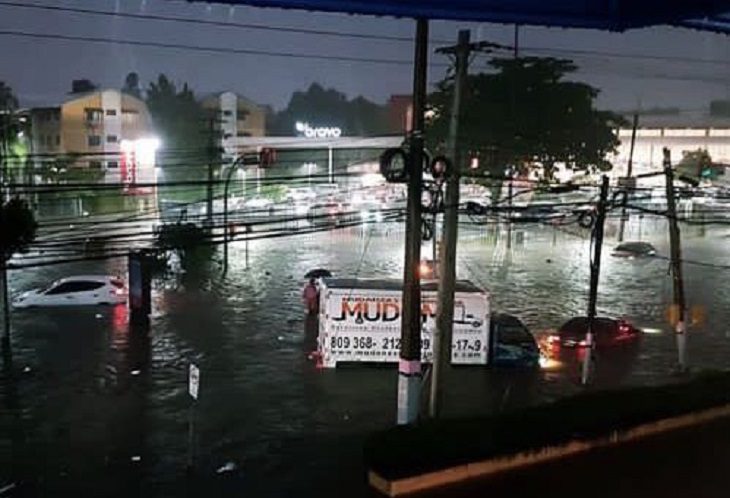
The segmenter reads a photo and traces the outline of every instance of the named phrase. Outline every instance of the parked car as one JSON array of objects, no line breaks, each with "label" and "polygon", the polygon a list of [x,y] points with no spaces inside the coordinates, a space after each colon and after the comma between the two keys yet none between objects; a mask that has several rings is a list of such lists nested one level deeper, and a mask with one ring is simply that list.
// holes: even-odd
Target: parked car
[{"label": "parked car", "polygon": [[[604,350],[634,344],[639,341],[643,332],[626,320],[603,317],[595,317],[593,325],[593,337],[596,350]],[[573,350],[587,347],[586,338],[588,323],[588,317],[576,317],[569,320],[556,331],[549,334],[545,337],[543,344],[544,349],[552,356],[566,350]]]},{"label": "parked car", "polygon": [[648,257],[655,256],[657,252],[654,246],[646,242],[624,242],[626,243],[619,244],[613,251],[612,255],[617,257],[632,258]]},{"label": "parked car", "polygon": [[492,342],[490,350],[491,357],[490,362],[494,367],[506,367],[535,368],[539,366],[540,350],[535,339],[524,324],[517,317],[506,314],[496,313],[491,315],[490,324],[490,338]]},{"label": "parked car", "polygon": [[55,281],[48,287],[44,289],[36,289],[24,292],[15,299],[12,304],[17,308],[24,308],[46,306],[108,305],[126,303],[128,293],[125,284],[121,279],[111,276],[83,275],[65,278]]}]

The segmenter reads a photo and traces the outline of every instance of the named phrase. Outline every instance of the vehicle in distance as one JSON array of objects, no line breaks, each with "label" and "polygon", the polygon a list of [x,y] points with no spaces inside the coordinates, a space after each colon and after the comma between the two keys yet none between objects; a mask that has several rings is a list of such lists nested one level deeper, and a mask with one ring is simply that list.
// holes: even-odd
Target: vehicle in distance
[{"label": "vehicle in distance", "polygon": [[111,305],[124,303],[127,299],[127,290],[123,281],[115,276],[83,275],[64,278],[54,282],[48,287],[44,289],[36,289],[24,292],[15,299],[12,304],[17,308],[24,308],[46,306],[72,306],[95,305]]},{"label": "vehicle in distance", "polygon": [[621,244],[620,244],[613,250],[612,255],[616,257],[633,258],[648,257],[655,256],[657,252],[654,246],[646,242],[626,242]]},{"label": "vehicle in distance", "polygon": [[524,324],[515,316],[499,313],[493,313],[490,319],[490,337],[492,341],[490,364],[497,367],[539,368],[540,350],[535,339]]},{"label": "vehicle in distance", "polygon": [[[634,344],[641,338],[642,331],[625,320],[602,317],[595,317],[593,324],[593,342],[596,350],[604,350]],[[576,317],[569,320],[556,331],[549,334],[545,337],[543,345],[545,350],[552,356],[566,349],[570,350],[583,348],[587,347],[586,336],[588,328],[588,317]]]}]

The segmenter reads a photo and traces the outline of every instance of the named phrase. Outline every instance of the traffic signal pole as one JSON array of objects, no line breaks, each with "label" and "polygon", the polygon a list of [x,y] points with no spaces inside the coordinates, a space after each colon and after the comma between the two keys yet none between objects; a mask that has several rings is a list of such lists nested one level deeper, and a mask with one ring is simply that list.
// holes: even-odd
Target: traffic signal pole
[{"label": "traffic signal pole", "polygon": [[428,44],[428,21],[424,19],[417,19],[416,30],[413,92],[412,133],[408,169],[408,189],[405,242],[404,281],[402,297],[401,343],[398,375],[397,424],[406,424],[414,422],[418,416],[420,404],[421,373],[421,291],[418,270],[421,254],[421,196],[424,155],[424,118],[426,97]]},{"label": "traffic signal pole", "polygon": [[447,172],[444,203],[444,219],[442,233],[442,247],[438,275],[439,280],[436,325],[433,335],[433,351],[431,385],[429,404],[429,417],[438,417],[441,407],[443,372],[450,363],[453,326],[454,302],[456,275],[456,245],[458,233],[459,177],[462,155],[459,149],[459,121],[468,72],[468,61],[470,50],[470,30],[460,30],[458,36],[458,44],[455,49],[456,63],[453,104],[451,111],[448,147],[448,154],[452,161],[452,167]]},{"label": "traffic signal pole", "polygon": [[667,213],[669,227],[671,267],[673,284],[674,309],[676,313],[675,335],[676,339],[678,359],[678,367],[681,372],[687,369],[686,348],[686,307],[681,260],[680,232],[678,224],[674,191],[674,174],[671,163],[671,157],[669,148],[663,148],[663,163],[666,180],[666,187]]}]

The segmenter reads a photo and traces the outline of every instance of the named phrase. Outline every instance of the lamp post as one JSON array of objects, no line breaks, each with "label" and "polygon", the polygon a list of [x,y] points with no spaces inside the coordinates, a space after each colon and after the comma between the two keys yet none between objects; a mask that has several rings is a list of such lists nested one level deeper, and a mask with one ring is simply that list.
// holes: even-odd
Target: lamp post
[{"label": "lamp post", "polygon": [[[245,155],[239,155],[231,165],[229,169],[226,173],[224,185],[224,208],[223,219],[224,241],[224,268],[223,273],[226,274],[228,267],[228,241],[229,237],[228,214],[228,196],[229,188],[233,174],[239,167],[250,165],[250,163]],[[253,163],[257,166],[258,171],[259,161],[257,157]]]}]

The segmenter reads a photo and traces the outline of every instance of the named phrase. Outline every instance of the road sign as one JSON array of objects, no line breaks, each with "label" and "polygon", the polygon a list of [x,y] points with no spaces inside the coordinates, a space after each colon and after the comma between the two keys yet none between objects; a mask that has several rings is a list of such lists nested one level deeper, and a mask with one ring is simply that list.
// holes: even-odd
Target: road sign
[{"label": "road sign", "polygon": [[189,369],[189,393],[192,398],[196,400],[198,399],[199,388],[200,378],[200,372],[199,368],[195,365],[191,363]]}]

